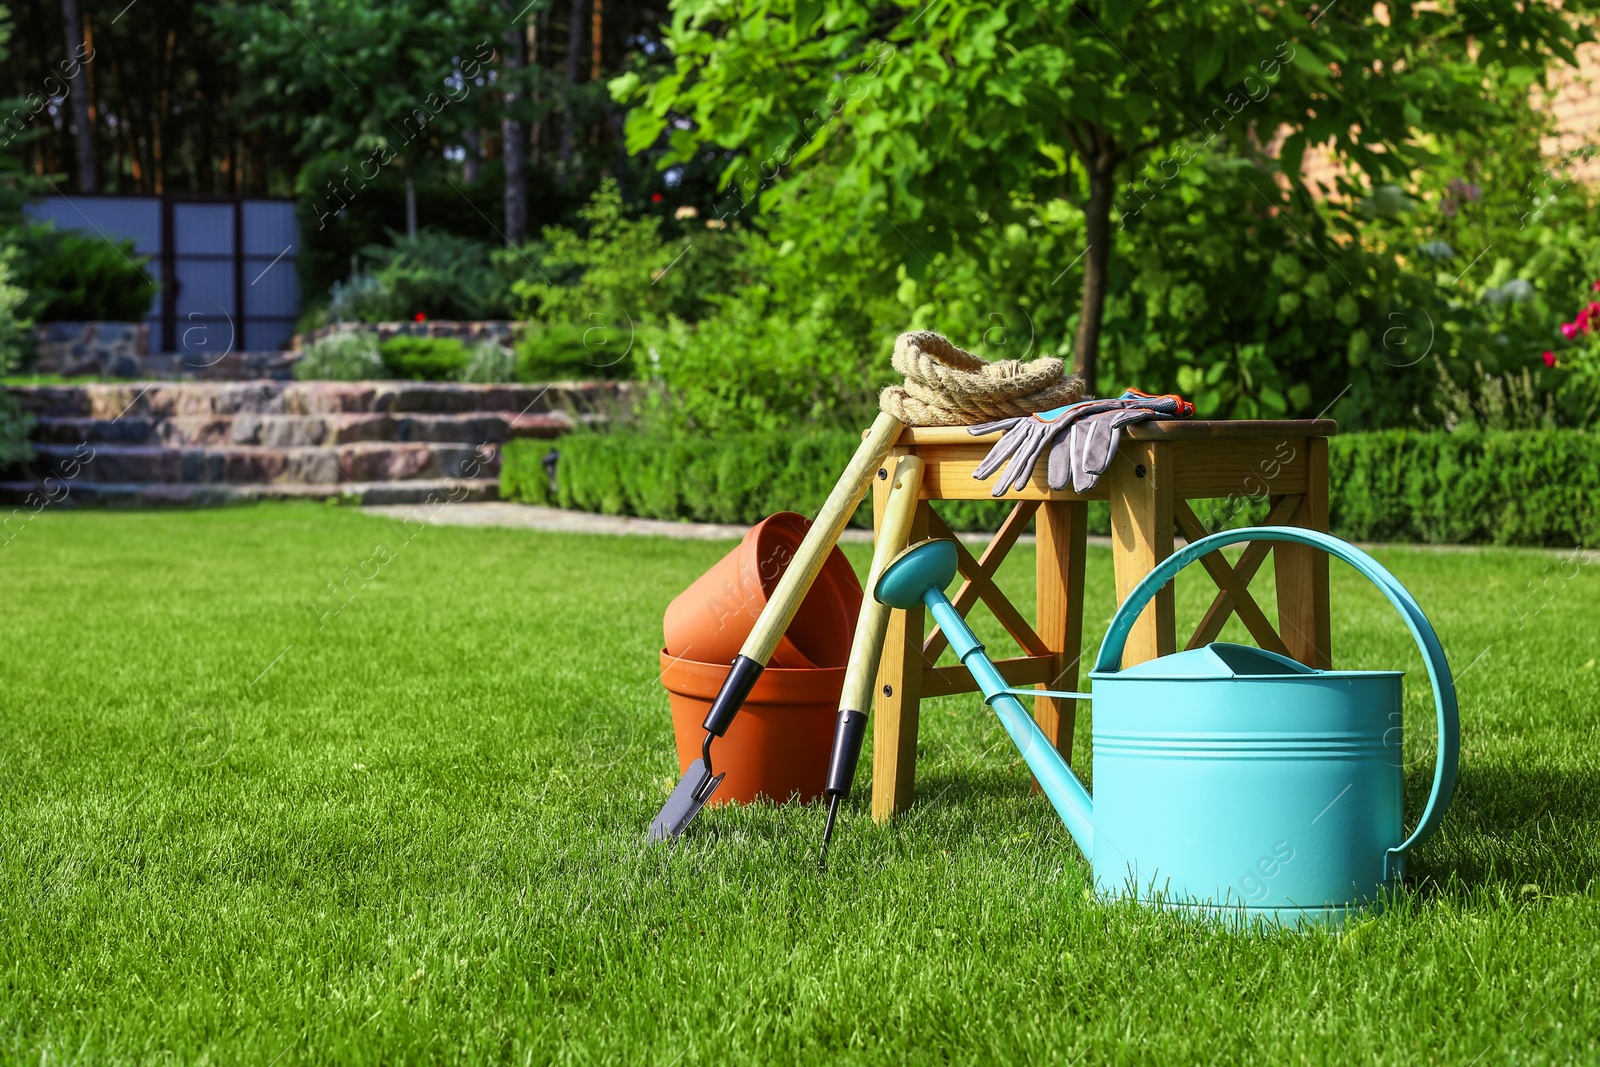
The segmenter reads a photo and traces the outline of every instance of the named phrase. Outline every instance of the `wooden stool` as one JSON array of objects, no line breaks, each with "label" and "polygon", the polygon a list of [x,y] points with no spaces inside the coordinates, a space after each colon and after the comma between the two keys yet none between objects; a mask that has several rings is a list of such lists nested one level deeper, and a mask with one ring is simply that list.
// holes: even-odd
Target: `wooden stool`
[{"label": "wooden stool", "polygon": [[[1172,549],[1176,532],[1193,541],[1208,532],[1187,501],[1225,497],[1236,513],[1247,499],[1270,498],[1268,525],[1294,525],[1325,531],[1328,527],[1327,438],[1338,431],[1333,420],[1271,421],[1183,421],[1145,422],[1124,428],[1118,455],[1096,487],[1084,494],[1049,489],[1042,460],[1025,488],[1001,497],[1016,504],[978,558],[957,541],[963,583],[951,600],[963,614],[982,599],[1024,653],[994,661],[1010,684],[1078,692],[1088,500],[1109,500],[1115,580],[1119,602]],[[1253,541],[1235,566],[1214,552],[1201,562],[1219,590],[1186,649],[1211,642],[1235,612],[1260,646],[1319,668],[1331,667],[1327,556],[1307,547]],[[892,611],[875,697],[872,812],[880,822],[907,808],[912,801],[920,699],[978,691],[963,666],[934,667],[948,642],[938,630],[925,636],[924,610]],[[928,504],[932,500],[989,500],[993,483],[971,476],[998,436],[973,437],[965,428],[907,427],[874,482],[875,526],[880,524],[899,456],[917,455],[926,465],[910,540],[954,535]],[[1031,627],[994,581],[997,568],[1032,518],[1037,521],[1037,628]],[[1126,666],[1177,651],[1171,584],[1139,618],[1126,646]],[[1036,697],[1034,717],[1062,754],[1070,760],[1076,702]],[[1269,551],[1274,551],[1281,638],[1246,588]]]}]

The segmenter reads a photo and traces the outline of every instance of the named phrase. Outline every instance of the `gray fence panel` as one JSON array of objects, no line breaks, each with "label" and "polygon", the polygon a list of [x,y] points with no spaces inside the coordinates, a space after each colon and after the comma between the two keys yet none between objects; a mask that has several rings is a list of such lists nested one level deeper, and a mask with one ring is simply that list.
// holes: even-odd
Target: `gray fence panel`
[{"label": "gray fence panel", "polygon": [[245,270],[244,307],[245,324],[243,342],[248,351],[274,350],[283,347],[294,333],[300,302],[298,279],[294,258],[299,237],[294,203],[287,201],[243,200],[241,225]]},{"label": "gray fence panel", "polygon": [[[136,254],[152,257],[143,270],[152,279],[161,284],[161,201],[156,198],[97,196],[78,196],[69,198],[60,195],[27,204],[24,211],[29,220],[53,223],[57,229],[96,234],[118,241],[132,239]],[[144,314],[143,321],[151,324],[152,346],[159,344],[162,309],[159,294]]]},{"label": "gray fence panel", "polygon": [[298,317],[300,296],[295,262],[299,237],[294,202],[285,200],[173,197],[81,196],[44,198],[25,207],[28,218],[115,240],[133,240],[136,252],[152,258],[144,270],[154,280],[165,283],[164,272],[173,274],[143,318],[150,324],[153,351],[218,354],[228,351],[270,351],[282,348],[292,336]]},{"label": "gray fence panel", "polygon": [[133,239],[137,253],[159,258],[161,250],[161,204],[158,198],[145,198],[101,196],[67,198],[59,196],[30,203],[25,210],[29,218],[40,221],[51,221],[60,229],[80,230],[92,233],[98,231],[109,237],[119,240]]},{"label": "gray fence panel", "polygon": [[175,310],[180,319],[187,320],[196,316],[226,318],[237,313],[234,303],[234,272],[231,260],[204,260],[179,256],[177,263],[177,288]]},{"label": "gray fence panel", "polygon": [[175,283],[171,307],[178,337],[168,339],[169,346],[186,355],[221,355],[238,345],[237,271],[235,231],[237,204],[232,202],[195,202],[177,201],[171,204],[172,247],[168,257],[175,267]]},{"label": "gray fence panel", "polygon": [[263,256],[270,260],[286,253],[298,240],[298,230],[294,204],[289,201],[248,200],[243,200],[243,233],[245,254],[252,257]]}]

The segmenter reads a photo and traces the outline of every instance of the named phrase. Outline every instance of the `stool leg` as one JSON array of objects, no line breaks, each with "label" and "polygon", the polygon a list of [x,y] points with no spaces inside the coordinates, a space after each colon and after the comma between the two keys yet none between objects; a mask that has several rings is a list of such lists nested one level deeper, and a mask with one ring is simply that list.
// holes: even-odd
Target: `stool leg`
[{"label": "stool leg", "polygon": [[[1311,547],[1278,543],[1273,548],[1281,636],[1291,656],[1306,665],[1325,670],[1332,669],[1328,555]],[[1312,438],[1297,442],[1308,454],[1307,489],[1289,524],[1325,532],[1329,529],[1327,443],[1326,438]]]},{"label": "stool leg", "polygon": [[[1139,581],[1172,552],[1174,536],[1173,475],[1170,450],[1160,442],[1124,440],[1108,472],[1114,568],[1118,602],[1124,601]],[[1143,612],[1128,636],[1122,665],[1130,666],[1176,651],[1173,587],[1170,582]]]},{"label": "stool leg", "polygon": [[[1052,501],[1043,503],[1036,513],[1037,559],[1036,632],[1057,656],[1049,688],[1071,692],[1079,689],[1087,515],[1087,504],[1073,501]],[[1077,702],[1035,697],[1034,717],[1043,731],[1070,764]]]},{"label": "stool leg", "polygon": [[[921,686],[923,673],[922,648],[925,631],[925,608],[906,611],[898,609],[891,611],[876,683],[873,713],[873,777],[871,807],[873,818],[880,823],[907,809],[914,798],[914,772]],[[928,537],[928,504],[919,501],[909,534],[910,544]],[[890,457],[889,477],[875,482],[875,513],[880,519],[895,475]]]}]

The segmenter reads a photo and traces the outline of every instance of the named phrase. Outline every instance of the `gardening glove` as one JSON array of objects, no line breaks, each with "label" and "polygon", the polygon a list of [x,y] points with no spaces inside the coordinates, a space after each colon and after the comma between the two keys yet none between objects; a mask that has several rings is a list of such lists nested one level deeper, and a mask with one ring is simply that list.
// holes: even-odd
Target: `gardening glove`
[{"label": "gardening glove", "polygon": [[991,496],[999,497],[1009,488],[1020,489],[1027,483],[1040,457],[1049,447],[1052,440],[1069,426],[1065,416],[1071,406],[1034,414],[998,420],[969,427],[969,432],[976,436],[1004,430],[1003,435],[974,471],[973,477],[980,480],[990,477],[1005,463],[1005,470],[992,489]]},{"label": "gardening glove", "polygon": [[1048,459],[1047,480],[1052,490],[1061,491],[1070,483],[1074,491],[1081,494],[1094,487],[1116,455],[1122,426],[1152,419],[1175,417],[1145,408],[1125,408],[1088,414],[1073,422],[1068,432],[1055,442]]},{"label": "gardening glove", "polygon": [[1082,401],[1035,414],[981,424],[968,428],[973,435],[981,435],[1003,429],[1007,431],[973,472],[974,479],[986,479],[1009,458],[1010,462],[992,490],[991,496],[999,497],[1009,489],[1020,490],[1025,486],[1042,455],[1053,446],[1058,447],[1065,441],[1064,431],[1076,420],[1094,412],[1124,408],[1129,405],[1125,398],[1106,398]]},{"label": "gardening glove", "polygon": [[[1004,429],[1005,433],[974,471],[974,479],[985,479],[1009,459],[1007,467],[990,494],[999,498],[1009,488],[1019,490],[1025,486],[1042,455],[1048,450],[1047,482],[1054,491],[1064,490],[1070,482],[1079,493],[1094,485],[1114,457],[1122,425],[1154,418],[1181,418],[1193,414],[1193,405],[1176,395],[1153,395],[1130,389],[1118,397],[1087,400],[1026,416],[997,420],[968,428],[975,437]],[[1105,423],[1079,432],[1078,426],[1087,419]]]}]

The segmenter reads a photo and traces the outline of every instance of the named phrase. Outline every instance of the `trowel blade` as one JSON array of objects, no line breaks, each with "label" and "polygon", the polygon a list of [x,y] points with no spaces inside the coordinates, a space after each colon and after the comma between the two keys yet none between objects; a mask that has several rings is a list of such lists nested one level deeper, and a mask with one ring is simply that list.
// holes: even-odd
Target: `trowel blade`
[{"label": "trowel blade", "polygon": [[703,759],[697,759],[690,766],[680,782],[650,825],[647,836],[647,844],[678,837],[712,795],[725,776],[725,772],[707,780],[708,770]]}]

